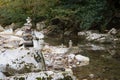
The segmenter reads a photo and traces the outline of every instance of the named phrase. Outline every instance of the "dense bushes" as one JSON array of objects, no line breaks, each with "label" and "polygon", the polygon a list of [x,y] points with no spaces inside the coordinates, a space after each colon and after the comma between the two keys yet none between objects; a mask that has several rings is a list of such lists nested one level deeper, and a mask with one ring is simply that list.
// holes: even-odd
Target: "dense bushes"
[{"label": "dense bushes", "polygon": [[[17,23],[21,22],[25,22],[25,20],[29,15],[33,20],[33,22],[37,22],[41,20],[42,19],[47,19],[49,16],[50,7],[53,6],[53,5],[55,1],[55,0],[50,2],[49,0],[44,0],[46,1],[42,0],[6,0],[4,1],[0,1],[5,4],[4,5],[0,5],[0,23],[3,24],[9,24],[13,22]],[[52,5],[51,3],[53,3],[53,4]]]},{"label": "dense bushes", "polygon": [[[65,24],[61,25],[61,26],[70,27],[75,27],[79,29],[88,29],[95,24],[101,23],[102,25],[99,26],[106,26],[105,23],[106,23],[104,14],[109,11],[110,12],[107,5],[107,0],[0,0],[0,24],[7,25],[5,24],[9,24],[13,22],[15,23],[19,23],[23,24],[24,23],[27,16],[29,16],[33,19],[33,23],[40,22],[38,21],[46,20],[48,25],[50,24],[51,20],[56,19],[56,18],[63,22]],[[60,25],[61,24],[57,24],[55,25],[59,25],[58,27],[60,27]],[[69,24],[68,26],[68,22],[70,22]],[[108,17],[111,17],[111,13],[110,16]],[[78,24],[79,21],[79,26]],[[76,24],[78,25],[73,25]]]}]

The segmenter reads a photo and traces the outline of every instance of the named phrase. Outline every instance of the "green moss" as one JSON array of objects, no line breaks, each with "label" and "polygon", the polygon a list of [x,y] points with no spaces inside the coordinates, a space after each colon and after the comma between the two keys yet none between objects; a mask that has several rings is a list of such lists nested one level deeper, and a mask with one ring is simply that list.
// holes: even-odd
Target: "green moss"
[{"label": "green moss", "polygon": [[50,76],[46,78],[48,79],[46,80],[51,80],[53,78]]},{"label": "green moss", "polygon": [[36,79],[38,80],[42,80],[41,77],[37,77]]},{"label": "green moss", "polygon": [[72,76],[68,76],[64,77],[64,80],[74,80],[70,77]]},{"label": "green moss", "polygon": [[19,80],[26,80],[24,79],[26,78],[23,77],[19,78]]}]

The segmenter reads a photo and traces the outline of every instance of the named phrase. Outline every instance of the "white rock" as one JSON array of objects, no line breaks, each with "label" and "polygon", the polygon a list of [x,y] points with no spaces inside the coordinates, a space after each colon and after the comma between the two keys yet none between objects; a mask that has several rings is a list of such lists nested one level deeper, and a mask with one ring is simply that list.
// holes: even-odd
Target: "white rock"
[{"label": "white rock", "polygon": [[49,75],[53,75],[55,73],[52,71],[48,71],[47,74]]},{"label": "white rock", "polygon": [[89,62],[89,58],[81,55],[76,55],[75,58],[77,61],[84,61]]},{"label": "white rock", "polygon": [[53,46],[45,45],[43,48],[44,53],[48,53],[47,52],[55,54],[57,53],[58,54],[65,54],[68,50],[68,48],[57,47]]},{"label": "white rock", "polygon": [[15,36],[10,36],[8,40],[11,41],[23,41],[23,38],[22,38]]},{"label": "white rock", "polygon": [[95,33],[91,33],[90,35],[89,33],[86,39],[90,41],[92,40],[99,39],[105,36],[108,36],[106,35]]},{"label": "white rock", "polygon": [[6,77],[1,71],[0,74],[0,79],[5,79]]},{"label": "white rock", "polygon": [[73,74],[73,72],[71,68],[66,68],[65,71],[71,74]]},{"label": "white rock", "polygon": [[51,71],[45,71],[43,72],[42,70],[41,72],[37,72],[33,73],[35,72],[30,73],[22,74],[9,77],[8,77],[3,80],[15,80],[16,76],[19,80],[22,76],[22,78],[25,78],[25,80],[36,80],[38,77],[38,79],[42,79],[44,76],[45,80],[47,80],[47,76],[49,78],[53,78],[51,80],[65,79],[64,78],[64,76],[70,76],[72,79],[73,80],[77,80],[76,77],[69,73],[65,73],[65,75],[64,74],[63,76],[64,72],[57,72],[53,71],[55,72]]},{"label": "white rock", "polygon": [[0,37],[1,41],[2,42],[5,44],[2,44],[2,47],[11,48],[17,48],[20,43],[22,42],[23,44],[24,40],[23,39],[17,36],[9,35],[0,35],[1,39]]},{"label": "white rock", "polygon": [[53,53],[65,54],[68,50],[68,48],[63,48],[55,47],[57,48],[52,48],[52,52],[53,50],[52,54]]},{"label": "white rock", "polygon": [[91,78],[94,78],[95,75],[93,74],[89,74],[90,79]]},{"label": "white rock", "polygon": [[44,40],[37,40],[33,39],[33,47],[38,50],[39,50],[43,48]]},{"label": "white rock", "polygon": [[40,32],[34,31],[35,37],[38,37],[36,38],[40,39],[44,38],[44,35]]},{"label": "white rock", "polygon": [[78,36],[83,36],[87,34],[84,32],[78,32]]},{"label": "white rock", "polygon": [[78,65],[81,63],[79,62],[75,63]]},{"label": "white rock", "polygon": [[[87,40],[87,41],[91,41],[103,43],[113,43],[113,42],[115,38],[113,35],[117,33],[116,29],[112,28],[114,29],[112,29],[107,33],[109,34],[102,34],[96,31],[89,31],[79,32],[78,34],[80,37],[85,36],[83,38]],[[117,39],[117,38],[116,37],[116,39]]]},{"label": "white rock", "polygon": [[22,36],[24,32],[25,31],[20,30],[16,32],[15,35],[20,36]]},{"label": "white rock", "polygon": [[39,45],[38,40],[33,40],[33,46],[35,49],[39,49]]},{"label": "white rock", "polygon": [[[40,69],[40,65],[39,67],[38,63],[34,58],[34,56],[33,58],[31,52],[33,52],[33,50],[29,50],[21,49],[23,50],[18,49],[14,49],[12,50],[6,50],[5,52],[1,53],[0,54],[0,66],[1,64],[0,71],[1,71],[5,68],[8,63],[9,65],[9,66],[6,71],[10,69],[8,68],[16,69],[14,70],[18,71],[24,68],[26,66],[24,65],[32,66],[33,65],[34,66],[36,67],[31,67],[31,71],[32,70]],[[27,65],[29,64],[33,64],[31,65]],[[36,54],[35,52],[34,54]]]},{"label": "white rock", "polygon": [[74,59],[75,55],[76,54],[71,54],[69,55],[68,56],[69,59]]},{"label": "white rock", "polygon": [[11,29],[4,30],[3,32],[0,32],[0,34],[13,34],[13,29],[9,28]]},{"label": "white rock", "polygon": [[101,46],[96,46],[98,45],[91,44],[92,50],[105,50],[105,48]]},{"label": "white rock", "polygon": [[114,28],[113,28],[107,33],[110,34],[116,34],[117,32],[118,31]]}]

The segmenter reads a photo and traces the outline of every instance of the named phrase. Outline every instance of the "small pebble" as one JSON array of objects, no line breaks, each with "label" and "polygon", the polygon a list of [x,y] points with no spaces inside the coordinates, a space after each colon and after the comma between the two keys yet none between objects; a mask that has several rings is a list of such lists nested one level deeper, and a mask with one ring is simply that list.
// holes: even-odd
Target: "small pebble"
[{"label": "small pebble", "polygon": [[81,63],[78,62],[75,64],[79,65]]},{"label": "small pebble", "polygon": [[91,78],[94,78],[94,74],[89,74],[90,79]]}]

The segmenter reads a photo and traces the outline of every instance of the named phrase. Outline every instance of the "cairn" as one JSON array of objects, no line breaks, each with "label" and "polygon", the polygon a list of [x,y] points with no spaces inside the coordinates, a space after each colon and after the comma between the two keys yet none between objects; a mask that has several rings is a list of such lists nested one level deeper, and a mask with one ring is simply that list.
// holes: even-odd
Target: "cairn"
[{"label": "cairn", "polygon": [[28,22],[24,24],[25,32],[24,30],[23,39],[25,40],[24,45],[26,47],[33,46],[32,39],[33,39],[31,27],[32,27],[32,22],[31,24],[32,19],[29,17],[25,20]]}]

